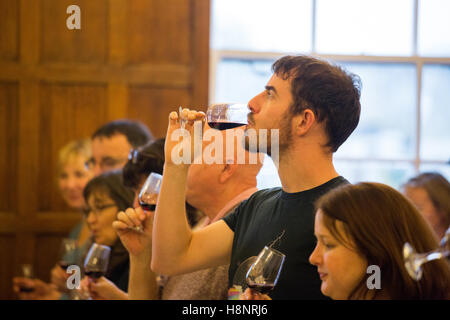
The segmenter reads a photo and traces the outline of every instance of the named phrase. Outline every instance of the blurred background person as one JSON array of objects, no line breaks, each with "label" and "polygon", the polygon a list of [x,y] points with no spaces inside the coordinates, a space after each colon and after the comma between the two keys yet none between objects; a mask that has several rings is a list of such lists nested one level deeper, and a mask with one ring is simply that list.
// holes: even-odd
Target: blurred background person
[{"label": "blurred background person", "polygon": [[441,239],[444,235],[450,224],[450,183],[441,174],[434,172],[426,172],[428,173],[423,173],[410,179],[402,186],[402,190],[406,197],[411,201],[430,224],[438,238]]},{"label": "blurred background person", "polygon": [[[450,267],[446,260],[434,260],[423,265],[423,275],[420,281],[413,280],[406,271],[402,248],[407,241],[419,252],[426,252],[436,249],[439,245],[429,225],[414,206],[400,193],[387,185],[376,183],[360,183],[356,185],[347,185],[332,191],[318,200],[315,222],[315,233],[317,244],[310,257],[310,262],[317,267],[321,280],[321,290],[323,294],[333,299],[450,299]],[[369,289],[367,283],[368,277],[372,275],[366,268],[372,265],[378,266],[380,271],[380,288]]]},{"label": "blurred background person", "polygon": [[[130,254],[130,275],[129,292],[140,290],[145,290],[145,297],[152,300],[156,300],[160,298],[160,286],[163,280],[150,270],[150,262],[142,264],[138,262],[146,261],[146,257],[151,259],[151,234],[143,233],[130,237],[125,233],[123,241]],[[132,189],[135,195],[134,199],[133,208],[140,207],[138,199],[139,192],[151,172],[162,174],[164,162],[164,139],[159,139],[142,147],[131,150],[129,160],[123,169],[123,175],[124,185]],[[92,283],[89,287],[90,291],[100,298],[105,299],[113,299],[118,297],[117,293],[119,289],[112,283],[107,283],[99,280],[97,283]],[[192,227],[200,220],[201,214],[194,208],[186,203],[188,221]],[[132,279],[139,276],[139,281],[134,283],[134,288]],[[132,262],[136,260],[135,256],[140,256],[141,259],[137,259],[138,264]],[[122,292],[122,298],[127,298],[126,293]]]},{"label": "blurred background person", "polygon": [[[89,278],[87,282],[89,287],[96,282],[100,286],[104,284],[113,283],[118,289],[110,299],[121,299],[123,292],[126,292],[128,288],[129,266],[129,259],[127,250],[123,247],[122,243],[112,225],[118,212],[127,209],[133,205],[134,194],[132,190],[123,185],[122,171],[111,171],[100,175],[92,179],[85,188],[83,193],[87,206],[87,215],[86,220],[92,233],[93,241],[98,244],[105,245],[111,247],[111,252],[108,267],[105,275],[96,280]],[[98,299],[95,288],[90,290],[92,299]]]},{"label": "blurred background person", "polygon": [[93,171],[95,176],[111,170],[121,169],[127,162],[129,153],[132,148],[136,148],[154,140],[153,136],[149,129],[143,124],[137,121],[126,119],[122,119],[109,122],[97,129],[92,136],[92,156],[85,164]]},{"label": "blurred background person", "polygon": [[[80,221],[73,229],[68,236],[68,238],[77,240],[79,255],[80,257],[90,243],[90,231],[82,213],[86,206],[83,194],[84,187],[93,176],[93,172],[86,167],[85,163],[91,156],[91,144],[89,139],[78,139],[70,142],[60,149],[58,156],[57,166],[58,176],[58,187],[62,197],[69,207],[80,212]],[[66,272],[59,264],[56,264],[51,271],[51,285],[37,279],[35,283],[28,283],[34,287],[40,287],[35,292],[25,293],[20,292],[18,286],[22,281],[22,279],[14,278],[15,287],[14,291],[23,299],[32,299],[59,298],[62,292],[67,291],[66,282],[69,275]]]}]

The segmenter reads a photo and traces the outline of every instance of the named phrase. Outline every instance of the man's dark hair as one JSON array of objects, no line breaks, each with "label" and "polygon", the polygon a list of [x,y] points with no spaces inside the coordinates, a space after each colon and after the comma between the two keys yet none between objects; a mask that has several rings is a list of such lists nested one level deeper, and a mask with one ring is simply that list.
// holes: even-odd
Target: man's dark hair
[{"label": "man's dark hair", "polygon": [[[162,138],[131,151],[131,157],[122,170],[123,174],[124,185],[138,192],[138,188],[142,181],[148,177],[150,173],[154,172],[162,175],[164,166],[165,157],[164,153],[165,139]],[[189,224],[193,227],[201,219],[202,215],[193,207],[186,202],[186,212]]]},{"label": "man's dark hair", "polygon": [[117,134],[123,134],[134,149],[154,140],[153,136],[149,129],[142,123],[137,121],[126,119],[122,119],[109,122],[100,127],[92,136],[92,140],[98,137],[105,137],[109,138]]},{"label": "man's dark hair", "polygon": [[293,103],[290,107],[289,111],[293,115],[299,114],[306,109],[312,110],[316,116],[319,122],[324,122],[326,131],[328,138],[328,142],[326,146],[331,148],[332,152],[336,152],[342,143],[347,139],[357,126],[359,121],[361,107],[360,103],[361,87],[361,82],[358,76],[348,72],[338,66],[312,57],[299,55],[300,56],[285,56],[276,61],[272,66],[273,72],[279,77],[285,80],[289,79],[291,83],[291,91],[293,98]]},{"label": "man's dark hair", "polygon": [[152,172],[154,172],[163,175],[164,159],[164,149],[165,139],[159,139],[140,147],[132,151],[132,157],[126,164],[123,169],[123,176],[125,185],[133,189],[137,189],[144,177],[144,179]]}]

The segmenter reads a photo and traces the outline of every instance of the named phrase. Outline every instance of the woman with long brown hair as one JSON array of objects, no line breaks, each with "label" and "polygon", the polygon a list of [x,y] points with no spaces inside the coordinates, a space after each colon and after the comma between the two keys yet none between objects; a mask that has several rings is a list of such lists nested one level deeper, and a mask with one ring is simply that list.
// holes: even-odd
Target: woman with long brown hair
[{"label": "woman with long brown hair", "polygon": [[[420,253],[436,249],[439,245],[430,227],[414,206],[400,193],[389,186],[377,183],[360,183],[356,185],[347,185],[330,192],[318,200],[315,224],[315,235],[317,239],[317,245],[310,257],[310,262],[318,267],[318,271],[322,281],[321,288],[322,293],[334,299],[448,299],[450,291],[450,269],[447,260],[434,260],[423,265],[423,275],[420,281],[413,280],[408,274],[404,264],[403,245],[407,241]],[[375,274],[367,270],[379,270],[380,284],[378,288],[369,287],[367,279]],[[375,265],[378,269],[367,269]]]}]

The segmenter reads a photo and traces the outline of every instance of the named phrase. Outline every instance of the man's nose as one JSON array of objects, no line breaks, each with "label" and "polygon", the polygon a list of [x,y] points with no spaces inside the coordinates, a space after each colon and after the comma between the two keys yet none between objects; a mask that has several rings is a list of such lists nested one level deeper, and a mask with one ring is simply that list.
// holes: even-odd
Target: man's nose
[{"label": "man's nose", "polygon": [[254,97],[248,102],[248,107],[251,113],[259,113],[260,109],[259,99],[259,95],[258,95]]},{"label": "man's nose", "polygon": [[100,165],[99,164],[95,164],[93,168],[93,173],[95,178],[96,177],[102,174],[102,169]]}]

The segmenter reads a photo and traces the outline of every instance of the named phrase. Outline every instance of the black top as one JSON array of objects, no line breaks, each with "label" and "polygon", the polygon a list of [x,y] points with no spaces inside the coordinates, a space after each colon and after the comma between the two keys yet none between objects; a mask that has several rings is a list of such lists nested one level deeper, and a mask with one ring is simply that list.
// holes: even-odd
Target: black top
[{"label": "black top", "polygon": [[273,247],[282,252],[286,257],[277,285],[269,294],[272,299],[325,299],[320,290],[321,282],[317,272],[317,268],[309,263],[309,257],[316,245],[314,234],[315,203],[318,198],[330,190],[349,183],[344,177],[337,177],[318,187],[298,193],[286,193],[280,188],[275,188],[259,191],[253,194],[248,200],[243,202],[234,212],[223,218],[234,234],[229,275],[229,287],[233,287],[233,277],[239,265],[248,258],[252,256],[257,256],[262,249],[273,241],[285,231],[281,240]]},{"label": "black top", "polygon": [[110,260],[108,266],[107,272],[105,273],[105,277],[114,283],[117,287],[125,292],[129,291],[128,290],[129,270],[129,256],[128,252],[124,247],[119,238],[111,248]]}]

